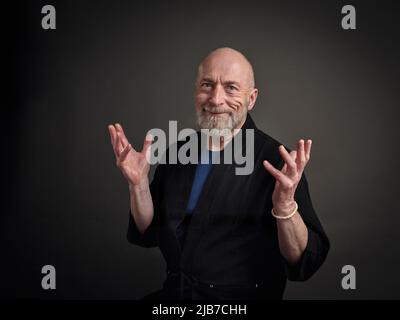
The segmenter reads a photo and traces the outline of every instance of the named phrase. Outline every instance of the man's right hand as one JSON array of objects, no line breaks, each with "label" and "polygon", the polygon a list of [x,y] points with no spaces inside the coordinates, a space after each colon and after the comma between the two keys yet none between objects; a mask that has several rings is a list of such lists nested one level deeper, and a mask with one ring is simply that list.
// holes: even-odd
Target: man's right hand
[{"label": "man's right hand", "polygon": [[121,125],[117,123],[118,124],[108,126],[108,128],[110,133],[111,141],[116,159],[116,164],[121,171],[128,182],[130,187],[139,186],[142,184],[148,184],[148,174],[150,169],[150,165],[147,159],[149,159],[150,147],[152,143],[152,138],[149,136],[145,138],[142,151],[140,152],[135,151],[134,149],[128,141]]}]

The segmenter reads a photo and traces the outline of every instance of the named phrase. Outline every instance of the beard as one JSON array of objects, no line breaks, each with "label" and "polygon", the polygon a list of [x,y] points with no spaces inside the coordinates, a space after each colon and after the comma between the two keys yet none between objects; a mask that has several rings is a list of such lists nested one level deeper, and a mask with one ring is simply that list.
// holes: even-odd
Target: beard
[{"label": "beard", "polygon": [[[199,111],[197,108],[197,124],[200,129],[207,129],[211,131],[213,135],[220,135],[223,131],[226,132],[227,130],[232,131],[235,129],[239,129],[239,125],[244,122],[247,115],[247,107],[243,107],[241,111],[233,112],[224,108],[220,107],[211,107],[208,105],[203,105]],[[221,113],[226,112],[225,116],[217,115],[212,115],[206,111],[210,111],[216,113]]]}]

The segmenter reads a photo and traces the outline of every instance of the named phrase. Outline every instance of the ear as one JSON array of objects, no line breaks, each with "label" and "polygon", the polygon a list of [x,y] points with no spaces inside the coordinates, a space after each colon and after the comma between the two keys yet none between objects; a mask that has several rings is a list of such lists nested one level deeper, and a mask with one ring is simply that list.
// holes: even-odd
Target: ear
[{"label": "ear", "polygon": [[251,92],[249,98],[250,101],[249,102],[248,109],[249,111],[253,109],[254,106],[258,96],[258,90],[257,88],[253,88]]}]

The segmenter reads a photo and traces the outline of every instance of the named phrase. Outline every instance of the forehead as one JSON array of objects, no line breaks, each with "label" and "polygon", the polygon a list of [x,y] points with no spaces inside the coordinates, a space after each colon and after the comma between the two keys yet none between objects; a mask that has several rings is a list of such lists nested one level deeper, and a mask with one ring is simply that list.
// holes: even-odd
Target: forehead
[{"label": "forehead", "polygon": [[199,79],[208,78],[212,79],[216,81],[234,81],[240,83],[245,83],[248,78],[248,72],[247,67],[242,63],[236,61],[232,61],[228,59],[211,59],[202,64],[202,65],[199,69]]}]

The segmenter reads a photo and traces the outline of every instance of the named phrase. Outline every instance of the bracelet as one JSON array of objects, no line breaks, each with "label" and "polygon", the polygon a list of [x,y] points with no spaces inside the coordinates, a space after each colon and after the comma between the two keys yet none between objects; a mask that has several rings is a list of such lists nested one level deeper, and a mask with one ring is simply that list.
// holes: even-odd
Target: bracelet
[{"label": "bracelet", "polygon": [[298,209],[298,205],[296,201],[295,202],[295,210],[294,208],[293,212],[286,216],[280,216],[276,215],[273,208],[272,207],[271,213],[274,218],[282,220],[289,219],[293,217],[297,211]]}]

